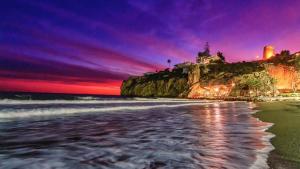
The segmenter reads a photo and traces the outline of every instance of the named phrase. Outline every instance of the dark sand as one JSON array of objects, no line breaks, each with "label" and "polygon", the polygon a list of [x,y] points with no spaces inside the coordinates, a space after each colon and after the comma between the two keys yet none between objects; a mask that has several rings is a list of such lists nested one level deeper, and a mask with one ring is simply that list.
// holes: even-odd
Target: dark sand
[{"label": "dark sand", "polygon": [[268,163],[270,168],[277,169],[300,169],[300,102],[292,101],[282,101],[280,102],[263,102],[257,104],[260,111],[253,116],[257,117],[263,121],[275,124],[267,131],[276,135],[276,137],[272,138],[271,142],[275,148],[269,155]]}]

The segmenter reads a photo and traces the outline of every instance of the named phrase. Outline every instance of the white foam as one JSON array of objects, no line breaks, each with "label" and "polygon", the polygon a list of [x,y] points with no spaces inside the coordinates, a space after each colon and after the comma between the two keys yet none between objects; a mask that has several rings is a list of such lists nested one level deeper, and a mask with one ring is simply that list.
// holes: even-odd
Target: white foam
[{"label": "white foam", "polygon": [[15,105],[34,104],[99,104],[118,103],[153,103],[157,102],[162,103],[174,103],[185,102],[202,103],[213,102],[211,101],[199,100],[179,99],[144,99],[120,100],[20,100],[2,99],[4,100],[0,100],[0,105]]},{"label": "white foam", "polygon": [[251,165],[250,169],[268,169],[269,167],[267,163],[268,156],[271,151],[274,150],[274,146],[270,143],[270,139],[274,137],[276,135],[269,133],[265,136],[263,136],[262,140],[263,140],[265,144],[265,148],[258,150],[257,151],[256,160],[252,166]]},{"label": "white foam", "polygon": [[[268,169],[270,168],[267,163],[267,160],[270,152],[275,149],[273,145],[272,145],[270,141],[275,135],[271,133],[267,132],[265,132],[268,129],[273,126],[273,123],[266,123],[266,124],[264,128],[260,129],[266,133],[261,139],[263,142],[265,146],[263,149],[260,149],[256,151],[256,160],[250,168],[251,169]],[[258,118],[256,119],[259,121],[260,121]],[[260,122],[264,123],[266,122],[262,122],[262,121]]]},{"label": "white foam", "polygon": [[[196,105],[202,105],[203,103],[195,102],[197,103],[188,103],[172,105],[163,104],[159,105],[143,106],[117,106],[113,107],[97,108],[62,108],[34,109],[20,109],[15,112],[10,112],[11,110],[4,111],[0,112],[0,119],[7,119],[22,118],[38,116],[45,116],[64,115],[82,113],[88,113],[109,112],[114,111],[135,110],[143,110],[148,109],[159,108],[168,107],[166,108],[178,107]],[[204,103],[206,104],[214,104],[212,103]]]}]

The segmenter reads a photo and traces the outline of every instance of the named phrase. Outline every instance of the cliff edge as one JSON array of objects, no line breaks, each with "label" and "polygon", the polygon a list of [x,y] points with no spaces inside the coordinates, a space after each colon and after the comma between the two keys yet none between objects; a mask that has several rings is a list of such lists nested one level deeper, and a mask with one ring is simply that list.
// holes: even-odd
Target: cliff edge
[{"label": "cliff edge", "polygon": [[298,85],[300,81],[299,71],[300,63],[300,56],[293,55],[283,56],[279,55],[268,60],[264,60],[249,62],[227,63],[223,62],[203,63],[184,63],[176,65],[172,70],[167,69],[163,71],[152,73],[145,73],[144,76],[132,77],[123,81],[121,88],[121,95],[124,96],[151,97],[171,97],[194,98],[216,98],[237,97],[242,96],[246,97],[269,96],[273,96],[287,92],[294,92],[300,89],[300,85]]}]

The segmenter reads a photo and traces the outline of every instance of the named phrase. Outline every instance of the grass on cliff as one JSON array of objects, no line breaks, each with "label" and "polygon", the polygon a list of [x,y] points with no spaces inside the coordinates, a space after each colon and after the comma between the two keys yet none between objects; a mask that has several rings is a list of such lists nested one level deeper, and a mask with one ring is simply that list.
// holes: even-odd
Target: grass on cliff
[{"label": "grass on cliff", "polygon": [[247,74],[264,70],[264,68],[262,64],[258,62],[240,62],[236,63],[216,64],[204,65],[200,66],[201,78],[202,81],[208,83],[213,80],[217,80],[222,83],[226,83],[231,80],[232,80],[232,78],[240,75]]},{"label": "grass on cliff", "polygon": [[292,102],[284,101],[280,102],[270,102],[258,103],[260,111],[254,115],[263,121],[268,122],[275,123],[268,131],[276,135],[276,137],[271,140],[272,143],[275,148],[274,153],[283,159],[297,162],[300,168],[300,102]]},{"label": "grass on cliff", "polygon": [[162,80],[172,78],[187,78],[187,74],[183,74],[182,71],[182,69],[175,69],[171,71],[170,71],[166,69],[166,70],[158,72],[154,74],[148,75],[145,76],[144,80],[148,81],[155,80]]}]

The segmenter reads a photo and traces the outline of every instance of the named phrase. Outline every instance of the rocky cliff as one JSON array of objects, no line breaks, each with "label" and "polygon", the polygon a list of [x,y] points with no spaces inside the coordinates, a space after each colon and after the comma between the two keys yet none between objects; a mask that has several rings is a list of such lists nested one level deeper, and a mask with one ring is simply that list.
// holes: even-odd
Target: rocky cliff
[{"label": "rocky cliff", "polygon": [[129,96],[150,97],[184,97],[187,95],[186,91],[188,90],[188,86],[187,79],[185,78],[171,78],[167,79],[153,80],[140,78],[137,78],[133,79],[129,79],[123,82],[122,86],[121,87],[121,95],[124,96]]},{"label": "rocky cliff", "polygon": [[244,62],[234,63],[230,63],[210,64],[206,65],[200,64],[193,64],[183,68],[177,68],[170,71],[167,70],[151,74],[147,74],[140,77],[132,77],[127,80],[123,81],[121,88],[121,95],[126,96],[153,97],[176,97],[199,98],[238,96],[249,96],[272,95],[277,94],[280,92],[289,92],[299,90],[299,71],[300,59],[292,56],[282,58],[278,57],[267,61]]},{"label": "rocky cliff", "polygon": [[143,77],[132,77],[127,80],[123,81],[121,88],[121,95],[124,96],[128,96],[151,97],[186,97],[188,93],[189,87],[188,78],[186,75],[175,72],[163,71],[155,74],[142,76]]}]

